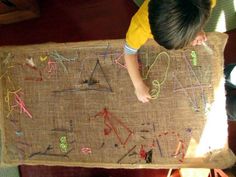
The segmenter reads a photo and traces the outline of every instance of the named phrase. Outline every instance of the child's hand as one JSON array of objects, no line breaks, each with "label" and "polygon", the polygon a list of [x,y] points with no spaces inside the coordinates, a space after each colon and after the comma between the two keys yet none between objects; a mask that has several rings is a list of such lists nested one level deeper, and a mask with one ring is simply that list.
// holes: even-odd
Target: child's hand
[{"label": "child's hand", "polygon": [[202,31],[198,33],[196,37],[191,43],[191,45],[195,46],[198,45],[202,45],[203,42],[207,41],[207,39],[206,35],[204,31]]},{"label": "child's hand", "polygon": [[149,88],[143,83],[138,86],[136,88],[135,92],[138,99],[140,101],[144,103],[150,102],[149,101],[150,98],[151,100],[151,95],[149,93]]}]

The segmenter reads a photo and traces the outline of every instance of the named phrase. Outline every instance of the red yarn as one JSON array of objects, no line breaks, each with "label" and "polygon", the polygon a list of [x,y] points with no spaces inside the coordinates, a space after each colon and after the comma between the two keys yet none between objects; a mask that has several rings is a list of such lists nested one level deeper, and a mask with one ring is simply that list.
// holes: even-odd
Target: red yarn
[{"label": "red yarn", "polygon": [[140,154],[140,158],[145,159],[146,159],[147,155],[147,153],[143,147],[143,144],[140,149],[139,156]]}]

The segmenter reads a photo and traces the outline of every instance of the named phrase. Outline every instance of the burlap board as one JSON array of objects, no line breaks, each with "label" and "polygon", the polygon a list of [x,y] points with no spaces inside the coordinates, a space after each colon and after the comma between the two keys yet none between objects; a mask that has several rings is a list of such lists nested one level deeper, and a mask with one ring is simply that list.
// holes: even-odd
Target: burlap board
[{"label": "burlap board", "polygon": [[123,52],[124,40],[99,41],[61,44],[52,44],[6,47],[0,48],[1,60],[1,123],[3,131],[3,159],[5,164],[32,164],[71,165],[89,167],[123,168],[164,168],[195,167],[224,168],[233,164],[235,159],[228,147],[227,138],[227,119],[225,109],[225,98],[223,68],[223,53],[227,38],[227,34],[215,33],[208,33],[208,43],[202,46],[190,47],[175,51],[167,51],[161,47],[156,45],[154,41],[149,41],[139,52],[140,71],[154,98],[147,105],[138,101],[124,63]]}]

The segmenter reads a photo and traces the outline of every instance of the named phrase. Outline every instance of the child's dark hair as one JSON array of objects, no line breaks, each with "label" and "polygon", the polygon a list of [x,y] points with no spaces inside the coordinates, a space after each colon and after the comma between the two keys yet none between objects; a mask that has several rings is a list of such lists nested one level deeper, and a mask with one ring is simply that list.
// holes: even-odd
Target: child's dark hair
[{"label": "child's dark hair", "polygon": [[161,45],[168,49],[177,49],[182,48],[190,43],[196,36],[198,32],[202,29],[210,15],[211,7],[211,0],[150,0],[148,9],[149,13],[149,20],[151,31],[153,35],[156,42]]}]

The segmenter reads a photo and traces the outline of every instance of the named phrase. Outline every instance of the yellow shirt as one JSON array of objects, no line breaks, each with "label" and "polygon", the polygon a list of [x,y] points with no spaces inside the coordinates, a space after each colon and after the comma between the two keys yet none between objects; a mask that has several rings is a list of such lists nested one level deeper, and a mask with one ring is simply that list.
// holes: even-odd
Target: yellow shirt
[{"label": "yellow shirt", "polygon": [[[138,50],[149,38],[153,38],[153,36],[151,33],[151,31],[148,16],[148,5],[150,0],[145,0],[143,4],[132,18],[128,31],[126,34],[126,42],[127,46],[135,50]],[[212,8],[215,6],[216,2],[216,0],[211,0],[211,6]]]}]

